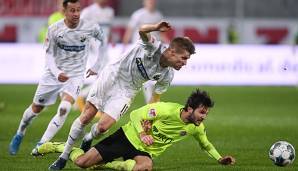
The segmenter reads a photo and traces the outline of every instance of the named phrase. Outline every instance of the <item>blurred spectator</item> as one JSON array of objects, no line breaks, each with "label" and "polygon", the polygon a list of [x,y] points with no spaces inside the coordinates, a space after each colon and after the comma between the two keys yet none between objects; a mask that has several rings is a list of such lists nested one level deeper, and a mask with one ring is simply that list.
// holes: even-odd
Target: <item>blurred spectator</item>
[{"label": "blurred spectator", "polygon": [[38,40],[38,42],[42,43],[44,42],[46,38],[47,30],[48,26],[49,26],[58,21],[64,18],[63,9],[63,0],[57,0],[57,11],[56,11],[49,16],[47,26],[42,27],[39,33]]},{"label": "blurred spectator", "polygon": [[[163,14],[162,16],[161,12],[156,9],[156,0],[143,0],[143,8],[141,8],[137,10],[132,14],[124,35],[123,40],[123,44],[126,45],[131,42],[131,43],[135,43],[139,38],[138,29],[141,25],[145,24],[149,24],[156,23],[162,20],[163,18]],[[160,34],[162,41],[166,42],[170,42],[169,41],[165,34]],[[159,34],[159,32],[152,32],[153,35]],[[158,38],[160,36],[154,36]]]},{"label": "blurred spectator", "polygon": [[233,22],[231,22],[228,27],[227,30],[227,40],[229,44],[238,44],[239,42],[239,37],[237,29],[236,30],[235,26]]}]

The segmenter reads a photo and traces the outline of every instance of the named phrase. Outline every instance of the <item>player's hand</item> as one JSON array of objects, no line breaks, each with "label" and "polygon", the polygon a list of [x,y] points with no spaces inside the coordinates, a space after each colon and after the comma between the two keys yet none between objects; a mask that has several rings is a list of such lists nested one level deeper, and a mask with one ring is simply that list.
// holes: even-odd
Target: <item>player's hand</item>
[{"label": "player's hand", "polygon": [[58,76],[58,80],[61,82],[65,82],[70,78],[64,73],[60,73]]},{"label": "player's hand", "polygon": [[150,131],[152,127],[152,121],[148,120],[143,120],[141,123],[143,129],[146,134],[148,134]]},{"label": "player's hand", "polygon": [[163,32],[165,32],[171,30],[172,28],[170,24],[167,22],[163,21],[159,23],[158,23],[156,27],[158,31]]},{"label": "player's hand", "polygon": [[235,162],[235,158],[234,158],[231,156],[225,156],[221,158],[217,161],[221,164],[224,165],[233,165]]},{"label": "player's hand", "polygon": [[152,136],[151,135],[147,135],[145,132],[141,132],[143,133],[140,133],[140,138],[142,142],[148,146],[152,144],[153,144],[154,140]]},{"label": "player's hand", "polygon": [[89,68],[86,74],[86,78],[87,78],[93,75],[97,75],[98,74],[90,69]]}]

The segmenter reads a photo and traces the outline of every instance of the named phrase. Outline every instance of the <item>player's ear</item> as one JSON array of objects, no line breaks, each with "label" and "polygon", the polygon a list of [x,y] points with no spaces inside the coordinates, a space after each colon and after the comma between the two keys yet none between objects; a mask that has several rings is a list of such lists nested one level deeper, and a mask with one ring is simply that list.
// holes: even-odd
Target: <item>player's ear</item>
[{"label": "player's ear", "polygon": [[193,108],[188,106],[187,108],[187,112],[192,113],[193,112]]}]

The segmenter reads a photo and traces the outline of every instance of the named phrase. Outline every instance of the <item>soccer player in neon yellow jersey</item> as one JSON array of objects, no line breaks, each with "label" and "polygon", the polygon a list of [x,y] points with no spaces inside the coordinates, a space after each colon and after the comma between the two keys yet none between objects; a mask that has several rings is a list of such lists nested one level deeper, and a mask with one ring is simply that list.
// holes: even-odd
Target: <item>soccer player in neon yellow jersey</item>
[{"label": "soccer player in neon yellow jersey", "polygon": [[58,21],[64,18],[65,17],[63,11],[63,0],[57,0],[57,6],[58,10],[51,14],[48,18],[48,22],[47,26],[41,28],[41,30],[40,30],[38,38],[38,42],[43,43],[44,43],[46,38],[48,27]]},{"label": "soccer player in neon yellow jersey", "polygon": [[[235,160],[232,156],[221,156],[207,138],[205,128],[203,121],[208,116],[209,108],[213,107],[213,102],[206,91],[200,91],[198,89],[190,95],[186,102],[185,106],[174,103],[161,102],[149,104],[131,112],[129,122],[110,136],[98,143],[84,154],[83,150],[77,148],[72,150],[70,157],[76,165],[82,168],[87,168],[102,163],[102,162],[107,163],[106,166],[114,169],[135,170],[152,170],[153,166],[152,157],[156,157],[158,156],[174,143],[184,139],[189,136],[193,136],[199,143],[203,150],[207,152],[210,156],[216,160],[221,164],[225,165],[234,164]],[[111,161],[122,156],[126,161]],[[38,150],[42,153],[43,146]],[[59,152],[64,151],[61,148]]]}]

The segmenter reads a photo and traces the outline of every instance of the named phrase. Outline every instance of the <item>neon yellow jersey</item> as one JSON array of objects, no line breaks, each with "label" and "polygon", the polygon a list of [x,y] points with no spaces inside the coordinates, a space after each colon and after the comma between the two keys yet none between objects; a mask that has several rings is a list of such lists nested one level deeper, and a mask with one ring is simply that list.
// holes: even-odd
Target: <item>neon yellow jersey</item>
[{"label": "neon yellow jersey", "polygon": [[[163,152],[174,143],[184,139],[189,136],[193,136],[199,143],[203,150],[207,152],[211,157],[217,160],[221,158],[221,156],[214,147],[208,140],[206,134],[205,128],[203,122],[198,126],[188,123],[184,123],[181,119],[180,114],[183,107],[182,105],[174,103],[159,102],[157,103],[149,104],[131,112],[130,116],[130,120],[127,124],[122,127],[126,136],[133,146],[140,151],[144,151],[148,153],[153,157],[159,156]],[[152,120],[152,128],[150,132],[154,139],[154,143],[150,146],[146,146],[139,138],[139,133],[144,131],[141,124],[143,120]]]},{"label": "neon yellow jersey", "polygon": [[64,15],[60,12],[58,11],[53,13],[49,16],[48,21],[48,25],[41,28],[38,35],[38,42],[43,43],[44,43],[44,42],[46,38],[48,26],[49,26],[58,21],[64,18]]},{"label": "neon yellow jersey", "polygon": [[48,21],[48,26],[49,26],[58,21],[64,18],[64,17],[63,13],[62,13],[58,11],[53,13],[49,16]]}]

